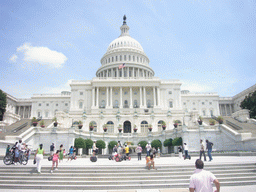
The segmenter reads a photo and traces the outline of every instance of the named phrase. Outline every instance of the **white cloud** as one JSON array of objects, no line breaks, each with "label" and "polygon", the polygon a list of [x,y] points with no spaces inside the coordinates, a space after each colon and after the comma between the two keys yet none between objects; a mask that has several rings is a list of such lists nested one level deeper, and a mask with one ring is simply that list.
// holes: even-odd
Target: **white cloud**
[{"label": "white cloud", "polygon": [[13,56],[9,59],[11,62],[16,62],[16,61],[18,57],[18,56],[14,54],[15,55],[11,55]]},{"label": "white cloud", "polygon": [[[50,48],[44,47],[34,47],[32,46],[28,43],[24,43],[23,45],[17,48],[17,52],[23,54],[23,58],[22,60],[27,63],[37,63],[41,65],[45,65],[51,68],[58,68],[62,67],[65,62],[67,61],[67,57],[63,54],[59,52],[48,49]],[[16,58],[14,57],[10,58],[11,61],[16,62],[17,58],[18,58],[16,54]]]}]

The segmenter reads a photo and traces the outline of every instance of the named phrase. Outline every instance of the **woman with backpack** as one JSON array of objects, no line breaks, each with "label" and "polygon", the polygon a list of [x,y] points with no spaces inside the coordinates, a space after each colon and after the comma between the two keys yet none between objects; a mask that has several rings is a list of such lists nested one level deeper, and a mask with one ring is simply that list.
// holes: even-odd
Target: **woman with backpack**
[{"label": "woman with backpack", "polygon": [[43,160],[44,150],[43,148],[43,144],[40,144],[38,149],[37,150],[35,154],[34,161],[36,160],[37,165],[37,169],[38,173],[41,173],[41,161]]}]

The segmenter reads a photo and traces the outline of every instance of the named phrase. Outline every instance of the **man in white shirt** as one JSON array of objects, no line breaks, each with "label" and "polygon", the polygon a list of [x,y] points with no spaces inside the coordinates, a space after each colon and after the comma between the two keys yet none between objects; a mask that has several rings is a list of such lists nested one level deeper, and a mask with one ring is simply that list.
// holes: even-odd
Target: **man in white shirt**
[{"label": "man in white shirt", "polygon": [[193,175],[190,178],[189,191],[192,192],[213,192],[213,191],[212,183],[214,183],[216,187],[216,188],[215,192],[219,192],[220,190],[220,184],[219,182],[213,174],[209,171],[207,171],[203,170],[204,164],[202,160],[198,159],[197,159],[195,163],[196,170],[195,170]]},{"label": "man in white shirt", "polygon": [[187,143],[184,143],[184,150],[185,154],[184,159],[185,161],[188,157],[189,160],[191,160],[191,156],[189,155],[188,154],[188,147]]}]

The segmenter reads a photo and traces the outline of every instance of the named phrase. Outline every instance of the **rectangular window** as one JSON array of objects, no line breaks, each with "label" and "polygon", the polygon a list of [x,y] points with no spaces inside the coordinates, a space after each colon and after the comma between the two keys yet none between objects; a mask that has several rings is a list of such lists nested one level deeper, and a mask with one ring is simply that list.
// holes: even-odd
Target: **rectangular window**
[{"label": "rectangular window", "polygon": [[120,61],[122,61],[122,56],[120,56]]},{"label": "rectangular window", "polygon": [[47,106],[49,106],[48,102],[46,105]]},{"label": "rectangular window", "polygon": [[46,112],[45,115],[46,119],[48,116],[48,112]]},{"label": "rectangular window", "polygon": [[83,92],[80,92],[80,95],[83,95]]},{"label": "rectangular window", "polygon": [[39,106],[41,106],[41,103],[39,103]]},{"label": "rectangular window", "polygon": [[68,106],[68,103],[65,103],[65,106]]},{"label": "rectangular window", "polygon": [[209,102],[210,105],[212,105],[212,102]]},{"label": "rectangular window", "polygon": [[58,104],[55,105],[58,106]]},{"label": "rectangular window", "polygon": [[126,61],[126,55],[124,55],[124,61]]},{"label": "rectangular window", "polygon": [[79,109],[82,109],[83,107],[83,102],[79,102]]},{"label": "rectangular window", "polygon": [[173,102],[171,101],[169,101],[169,108],[173,108]]},{"label": "rectangular window", "polygon": [[202,102],[202,106],[203,105],[206,103]]}]

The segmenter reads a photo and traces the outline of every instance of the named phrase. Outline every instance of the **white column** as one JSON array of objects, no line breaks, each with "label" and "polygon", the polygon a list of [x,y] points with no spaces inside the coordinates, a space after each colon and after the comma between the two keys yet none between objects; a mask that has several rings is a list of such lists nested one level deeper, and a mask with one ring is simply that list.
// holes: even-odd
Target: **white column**
[{"label": "white column", "polygon": [[122,98],[122,87],[120,87],[120,108],[123,108],[123,106],[122,103],[123,105]]},{"label": "white column", "polygon": [[134,107],[133,106],[132,99],[132,87],[130,87],[130,108]]},{"label": "white column", "polygon": [[19,105],[18,111],[18,115],[20,115],[20,109],[21,107]]},{"label": "white column", "polygon": [[153,85],[153,97],[154,103],[154,107],[156,107],[156,98],[155,87]]},{"label": "white column", "polygon": [[113,67],[111,70],[111,77],[114,78],[113,71]]},{"label": "white column", "polygon": [[229,104],[230,112],[230,117],[232,115],[232,111],[231,104]]},{"label": "white column", "polygon": [[95,87],[93,87],[92,92],[92,107],[95,107]]},{"label": "white column", "polygon": [[140,109],[143,105],[142,104],[142,87],[140,87]]},{"label": "white column", "polygon": [[109,105],[109,87],[106,87],[106,107],[110,106]]},{"label": "white column", "polygon": [[227,111],[226,104],[224,104],[225,110],[225,116],[227,116]]},{"label": "white column", "polygon": [[97,87],[97,91],[96,100],[96,107],[99,107],[99,87]]},{"label": "white column", "polygon": [[135,77],[134,73],[135,71],[134,70],[134,66],[133,68],[132,77],[134,78]]},{"label": "white column", "polygon": [[161,88],[157,87],[157,104],[160,108],[160,89]]},{"label": "white column", "polygon": [[110,87],[110,108],[113,108],[112,100],[113,102],[112,93],[112,89],[114,88]]},{"label": "white column", "polygon": [[147,88],[143,87],[143,91],[144,99],[144,107],[146,107],[146,89]]}]

